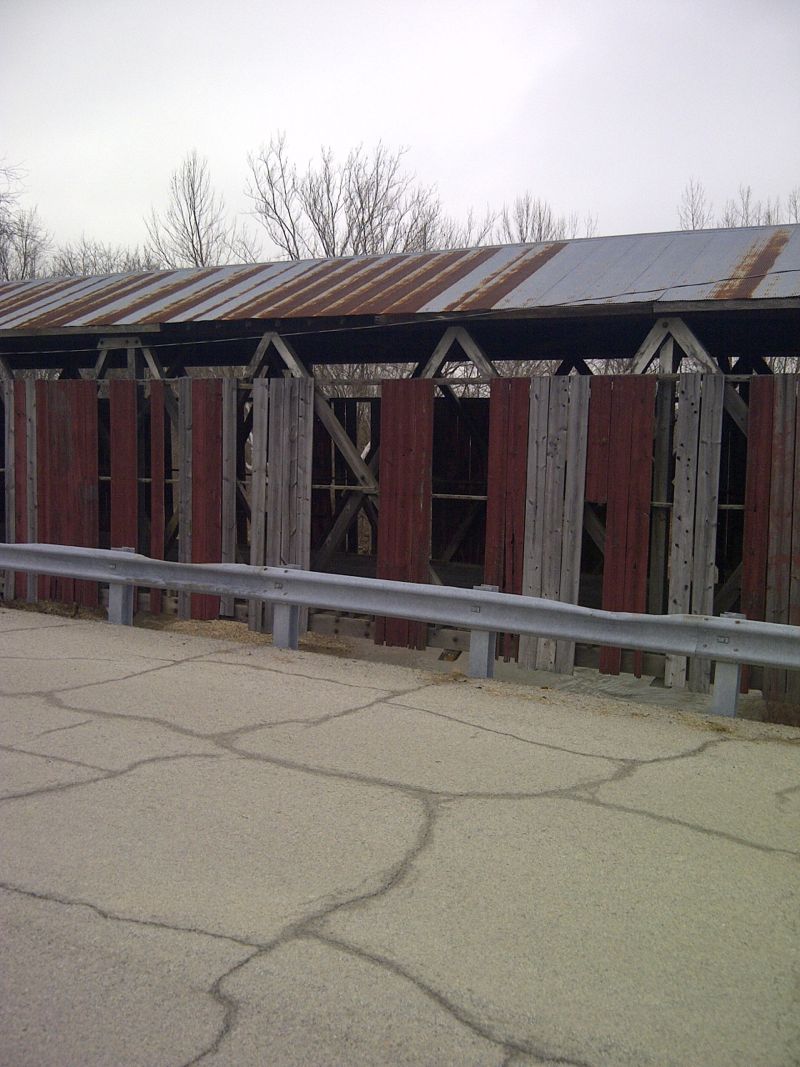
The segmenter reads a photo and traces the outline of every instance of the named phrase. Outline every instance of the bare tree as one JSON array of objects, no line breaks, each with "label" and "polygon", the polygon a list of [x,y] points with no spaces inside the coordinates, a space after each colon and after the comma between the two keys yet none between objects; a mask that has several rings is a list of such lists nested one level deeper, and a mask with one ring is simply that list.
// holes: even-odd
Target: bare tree
[{"label": "bare tree", "polygon": [[692,177],[687,183],[683,191],[678,211],[681,230],[699,230],[707,228],[713,225],[713,213],[711,204],[707,199],[705,189],[701,182]]},{"label": "bare tree", "polygon": [[436,187],[422,184],[404,166],[405,149],[393,150],[380,142],[372,151],[360,146],[351,150],[343,161],[337,160],[331,149],[323,148],[317,161],[311,161],[301,174],[289,155],[285,135],[279,134],[249,160],[250,176],[247,189],[255,214],[275,246],[289,259],[418,251],[450,245],[456,237],[486,236],[492,225],[476,223],[472,217],[463,229],[444,214]]},{"label": "bare tree", "polygon": [[[787,214],[784,210],[779,196],[772,198],[768,196],[767,201],[755,200],[751,185],[739,185],[738,199],[729,199],[726,203],[724,211],[718,224],[724,227],[731,227],[765,225],[775,225],[786,221]],[[792,209],[790,193],[790,214]]]},{"label": "bare tree", "polygon": [[512,243],[533,243],[576,238],[583,229],[582,236],[593,236],[596,231],[597,223],[596,218],[590,215],[586,216],[582,225],[578,215],[574,212],[567,215],[558,215],[547,201],[533,195],[529,190],[515,198],[510,207],[504,204],[498,221],[497,236],[500,241]]},{"label": "bare tree", "polygon": [[800,185],[796,185],[790,192],[787,199],[787,205],[788,221],[795,223],[800,223]]},{"label": "bare tree", "polygon": [[156,270],[160,265],[158,261],[138,246],[131,248],[124,246],[116,246],[88,238],[84,235],[76,242],[59,246],[55,249],[49,265],[49,273],[58,276],[77,276],[135,272]]},{"label": "bare tree", "polygon": [[17,280],[37,277],[44,269],[51,238],[40,221],[36,207],[24,207],[19,204],[21,174],[19,168],[0,163],[0,280]]},{"label": "bare tree", "polygon": [[228,218],[223,197],[215,192],[212,187],[207,161],[192,150],[170,177],[168,206],[161,215],[153,208],[145,222],[150,240],[145,249],[145,256],[168,268],[201,267],[233,262],[255,262],[260,252],[257,243],[244,229]]}]

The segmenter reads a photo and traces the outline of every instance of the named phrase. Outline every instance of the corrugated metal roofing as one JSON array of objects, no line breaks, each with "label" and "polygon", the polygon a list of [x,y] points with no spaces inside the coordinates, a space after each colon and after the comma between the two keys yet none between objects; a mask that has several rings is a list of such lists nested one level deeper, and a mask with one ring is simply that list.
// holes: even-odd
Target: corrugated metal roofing
[{"label": "corrugated metal roofing", "polygon": [[449,251],[274,263],[82,278],[58,278],[0,284],[0,330],[58,330],[91,327],[131,328],[171,323],[356,316],[529,311],[562,307],[696,302],[800,297],[800,225],[606,237]]}]

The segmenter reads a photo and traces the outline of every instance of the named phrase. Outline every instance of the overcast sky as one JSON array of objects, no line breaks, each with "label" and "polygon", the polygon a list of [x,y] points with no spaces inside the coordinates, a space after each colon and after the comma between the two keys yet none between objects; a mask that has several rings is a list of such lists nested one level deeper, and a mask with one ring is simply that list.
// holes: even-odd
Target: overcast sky
[{"label": "overcast sky", "polygon": [[0,159],[25,166],[27,195],[59,242],[85,235],[111,242],[134,243],[144,240],[143,214],[163,203],[170,173],[192,147],[208,158],[212,177],[231,209],[245,210],[246,155],[282,129],[298,162],[304,163],[324,144],[343,154],[356,143],[408,146],[408,164],[422,182],[435,184],[452,214],[503,203],[527,188],[562,212],[594,213],[600,234],[676,229],[680,192],[690,175],[702,180],[718,212],[741,183],[750,183],[757,198],[785,194],[800,183],[800,0],[561,0],[391,0],[223,0],[0,0]]}]

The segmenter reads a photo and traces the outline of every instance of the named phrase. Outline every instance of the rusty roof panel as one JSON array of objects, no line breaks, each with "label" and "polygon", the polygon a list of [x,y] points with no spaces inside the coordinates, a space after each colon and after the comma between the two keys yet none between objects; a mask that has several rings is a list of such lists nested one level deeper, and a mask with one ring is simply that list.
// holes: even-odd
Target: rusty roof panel
[{"label": "rusty roof panel", "polygon": [[729,279],[718,284],[714,291],[715,299],[746,299],[752,297],[756,290],[765,282],[779,255],[789,240],[790,230],[777,229],[764,239],[756,239],[737,263]]},{"label": "rusty roof panel", "polygon": [[495,307],[498,301],[517,289],[522,283],[533,275],[551,259],[565,248],[567,242],[554,242],[537,246],[533,249],[524,251],[510,262],[508,266],[489,277],[480,285],[476,286],[459,300],[448,306],[447,311],[467,311],[491,309]]},{"label": "rusty roof panel", "polygon": [[800,224],[780,226],[591,238],[539,244],[484,247],[462,250],[218,267],[83,278],[58,278],[0,284],[0,330],[11,332],[27,329],[56,332],[108,326],[115,329],[174,323],[383,315],[450,314],[623,304],[800,298]]}]

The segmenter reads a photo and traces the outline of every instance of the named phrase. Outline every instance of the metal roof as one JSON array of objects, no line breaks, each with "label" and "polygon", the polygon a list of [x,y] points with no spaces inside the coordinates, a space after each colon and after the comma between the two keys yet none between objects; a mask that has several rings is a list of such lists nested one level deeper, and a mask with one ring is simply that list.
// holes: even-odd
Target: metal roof
[{"label": "metal roof", "polygon": [[49,332],[105,327],[118,329],[195,322],[361,316],[411,316],[419,314],[506,312],[629,304],[651,305],[800,298],[800,225],[776,226],[603,237],[533,244],[479,247],[464,250],[371,256],[87,277],[44,279],[0,284],[0,331],[34,330]]}]

